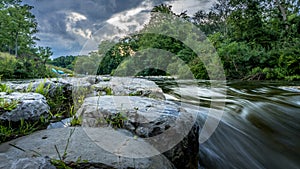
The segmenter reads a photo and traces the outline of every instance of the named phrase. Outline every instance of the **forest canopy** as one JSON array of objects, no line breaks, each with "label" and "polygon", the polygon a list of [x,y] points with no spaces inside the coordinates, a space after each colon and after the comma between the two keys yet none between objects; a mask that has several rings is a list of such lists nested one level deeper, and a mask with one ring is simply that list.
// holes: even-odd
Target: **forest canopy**
[{"label": "forest canopy", "polygon": [[[117,42],[102,41],[97,50],[86,56],[66,56],[49,61],[49,57],[53,54],[50,47],[40,47],[35,43],[39,40],[35,35],[38,31],[36,18],[31,12],[32,6],[25,4],[20,0],[6,0],[0,2],[0,59],[1,65],[0,74],[5,78],[30,78],[51,76],[46,64],[51,64],[73,70],[80,74],[90,74],[133,75],[175,75],[179,77],[189,77],[190,71],[195,79],[210,79],[208,72],[213,72],[214,64],[207,65],[198,56],[195,51],[183,42],[189,38],[202,41],[207,40],[212,45],[222,64],[227,79],[260,80],[300,80],[300,21],[299,0],[219,0],[208,10],[201,10],[189,17],[185,11],[179,14],[172,11],[172,6],[163,4],[152,8],[150,22],[140,31],[121,39]],[[157,29],[159,23],[168,19],[156,15],[156,12],[169,15],[184,23],[188,23],[194,26],[174,26],[169,29],[161,29],[162,33],[169,34],[175,31],[187,39],[181,39],[157,33],[148,33],[152,29]],[[214,59],[210,49],[204,55],[211,56],[212,64]],[[200,30],[204,34],[195,34],[194,27]],[[157,69],[148,65],[164,65]],[[147,49],[157,49],[152,51],[151,58],[147,57],[151,52]],[[198,46],[199,50],[205,46],[205,42],[202,46]],[[134,72],[135,68],[141,71]]]},{"label": "forest canopy", "polygon": [[[274,1],[266,0],[218,0],[209,11],[198,11],[192,17],[188,17],[186,13],[177,14],[173,12],[171,6],[162,4],[153,8],[150,23],[145,26],[144,30],[152,26],[155,26],[156,22],[162,18],[157,19],[153,13],[158,12],[170,14],[183,19],[197,26],[200,30],[204,32],[215,48],[222,62],[227,79],[263,80],[265,79],[300,80],[300,22],[299,1],[293,0],[278,0]],[[129,57],[133,57],[133,53],[146,48],[156,48],[166,50],[174,54],[174,57],[178,57],[184,61],[192,72],[194,76],[199,79],[208,79],[207,69],[191,49],[170,37],[165,37],[155,34],[136,34],[138,35],[129,36],[121,40],[104,54],[99,51],[98,54],[103,57],[98,69],[98,74],[114,74],[116,69],[120,66],[127,67],[135,65],[124,59]],[[139,73],[139,75],[157,75],[158,70],[153,69],[149,69]],[[177,68],[183,63],[173,63],[170,67]],[[171,69],[165,69],[172,72],[162,72],[162,74],[169,73],[173,74]],[[186,72],[177,71],[179,76]],[[100,49],[103,44],[105,46],[108,42],[99,45]],[[163,56],[156,56],[164,60]],[[190,31],[188,27],[186,31]]]}]

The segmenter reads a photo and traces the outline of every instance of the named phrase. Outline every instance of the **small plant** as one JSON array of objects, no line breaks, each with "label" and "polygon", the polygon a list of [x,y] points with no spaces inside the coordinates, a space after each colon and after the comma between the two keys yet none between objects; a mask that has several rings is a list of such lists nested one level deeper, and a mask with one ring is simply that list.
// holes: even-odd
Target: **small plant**
[{"label": "small plant", "polygon": [[32,82],[30,82],[26,90],[26,92],[32,92],[33,86]]},{"label": "small plant", "polygon": [[71,123],[70,121],[71,126],[81,126],[82,122],[82,117],[78,117],[75,115],[76,113],[74,110],[74,106],[71,106],[70,111],[70,117],[72,117]]},{"label": "small plant", "polygon": [[48,94],[50,87],[50,83],[49,85],[45,87],[46,79],[44,79],[44,81],[39,84],[35,90],[35,92],[41,94],[46,97]]},{"label": "small plant", "polygon": [[16,108],[18,103],[20,102],[17,100],[13,100],[10,102],[6,101],[4,98],[0,98],[0,115],[1,113],[1,112],[8,111],[10,111]]},{"label": "small plant", "polygon": [[67,157],[67,152],[70,141],[71,138],[75,130],[75,128],[74,128],[70,130],[70,133],[64,150],[63,155],[60,154],[56,145],[54,146],[59,158],[60,159],[52,159],[51,162],[56,168],[61,169],[68,169],[77,168],[81,166],[78,164],[83,162],[86,163],[88,162],[85,160],[81,160],[81,156],[80,158],[79,156],[75,162],[66,162],[65,160]]},{"label": "small plant", "polygon": [[123,128],[124,126],[125,121],[127,121],[128,120],[126,116],[125,116],[120,112],[117,113],[112,115],[109,115],[104,118],[108,125],[110,125],[114,128]]},{"label": "small plant", "polygon": [[129,96],[142,96],[142,91],[135,91],[137,92],[129,93]]},{"label": "small plant", "polygon": [[71,121],[71,123],[70,121],[71,126],[81,126],[82,122],[82,118],[80,117],[76,117],[74,116]]},{"label": "small plant", "polygon": [[0,83],[0,92],[5,92],[9,94],[13,92],[13,90],[11,90],[9,86],[5,84]]},{"label": "small plant", "polygon": [[105,87],[104,90],[107,96],[108,95],[113,95],[113,92],[111,88],[107,87]]},{"label": "small plant", "polygon": [[92,91],[92,88],[84,87],[77,87],[73,89],[73,96],[76,96],[72,99],[74,99],[74,106],[75,110],[78,110],[81,106],[83,104],[84,100],[88,95],[88,94],[92,93],[93,89]]},{"label": "small plant", "polygon": [[65,95],[62,87],[60,86],[59,88],[58,86],[54,92],[54,97],[50,97],[49,95],[46,96],[49,107],[50,105],[50,110],[53,114],[53,117],[60,118],[71,117],[71,115],[69,114],[71,107],[71,106],[68,99]]},{"label": "small plant", "polygon": [[22,119],[20,122],[7,122],[5,123],[1,122],[0,125],[0,143],[8,141],[16,138],[30,134],[36,131],[41,129],[45,129],[48,124],[49,124],[49,120],[45,118],[41,117],[39,121],[33,122],[26,121]]}]

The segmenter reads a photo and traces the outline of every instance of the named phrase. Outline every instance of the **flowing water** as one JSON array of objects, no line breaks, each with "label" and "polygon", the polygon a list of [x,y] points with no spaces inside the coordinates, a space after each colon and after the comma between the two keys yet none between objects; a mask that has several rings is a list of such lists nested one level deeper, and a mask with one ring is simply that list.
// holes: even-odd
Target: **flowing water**
[{"label": "flowing water", "polygon": [[300,168],[300,91],[299,84],[293,84],[285,82],[232,82],[222,83],[214,88],[210,88],[210,81],[177,81],[167,80],[155,82],[163,88],[164,92],[168,93],[171,100],[180,99],[181,102],[187,103],[191,106],[187,107],[188,111],[197,111],[199,118],[199,122],[200,126],[204,124],[212,101],[226,103],[224,107],[213,107],[221,113],[222,108],[224,108],[223,116],[217,128],[211,137],[205,142],[200,145],[200,159],[199,163],[201,168],[247,168],[251,169],[258,168],[270,168],[293,169]]}]

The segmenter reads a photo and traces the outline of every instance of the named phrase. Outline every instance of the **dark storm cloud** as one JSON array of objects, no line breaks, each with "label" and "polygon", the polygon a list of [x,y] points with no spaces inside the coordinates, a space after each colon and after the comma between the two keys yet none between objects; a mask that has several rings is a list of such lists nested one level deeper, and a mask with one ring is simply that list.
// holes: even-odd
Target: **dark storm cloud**
[{"label": "dark storm cloud", "polygon": [[[182,12],[179,10],[192,5],[195,9],[195,1],[199,2],[204,0],[53,0],[49,1],[45,0],[23,0],[24,3],[34,6],[33,13],[37,17],[39,33],[37,35],[41,40],[37,45],[46,46],[50,46],[54,52],[54,57],[62,55],[75,55],[79,54],[85,44],[91,40],[95,43],[99,43],[101,39],[109,36],[133,32],[141,28],[149,16],[149,12],[153,6],[163,3],[168,3],[172,4],[176,12]],[[93,48],[95,50],[98,44],[93,44],[89,49]],[[98,31],[100,30],[106,30],[104,32]],[[83,50],[85,54],[88,51]]]}]

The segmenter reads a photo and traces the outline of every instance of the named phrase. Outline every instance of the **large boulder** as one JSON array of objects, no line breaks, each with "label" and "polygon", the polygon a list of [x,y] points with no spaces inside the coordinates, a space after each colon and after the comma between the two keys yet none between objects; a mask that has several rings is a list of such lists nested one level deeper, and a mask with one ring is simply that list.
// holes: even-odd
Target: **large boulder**
[{"label": "large boulder", "polygon": [[55,93],[58,89],[62,89],[63,91],[67,91],[72,92],[73,81],[69,80],[74,78],[64,78],[66,79],[60,78],[53,78],[51,79],[36,79],[28,81],[29,80],[25,81],[10,82],[6,84],[14,91],[21,92],[36,92],[40,89],[37,88],[42,88],[46,91],[44,92],[50,95],[48,96],[53,96],[54,98]]},{"label": "large boulder", "polygon": [[[197,168],[199,158],[198,154],[199,146],[198,140],[199,136],[199,128],[196,122],[196,114],[192,114],[187,112],[178,105],[168,101],[155,100],[150,98],[135,96],[101,96],[99,97],[92,97],[86,98],[83,104],[77,113],[78,117],[82,118],[82,126],[90,129],[86,131],[89,136],[108,151],[113,152],[121,156],[144,157],[153,156],[163,154],[174,164],[176,168]],[[109,127],[110,126],[116,128],[115,133],[107,133],[95,132],[94,129],[102,130],[100,129]],[[144,145],[142,147],[147,147],[147,149],[142,149],[134,145]],[[112,147],[110,144],[111,142],[116,142]],[[107,143],[101,140],[107,140]]]},{"label": "large boulder", "polygon": [[110,81],[97,83],[92,86],[96,92],[100,92],[100,96],[103,92],[105,96],[105,94],[119,96],[142,96],[159,99],[165,99],[162,89],[152,81],[147,80],[145,79],[129,77],[112,77]]},{"label": "large boulder", "polygon": [[14,109],[10,111],[8,110],[1,110],[0,115],[0,121],[9,121],[16,122],[21,120],[22,119],[31,121],[35,120],[39,120],[41,116],[45,117],[46,118],[48,117],[50,112],[50,108],[48,105],[44,96],[40,94],[36,93],[22,93],[14,92],[10,94],[2,93],[0,95],[1,98],[4,98],[5,102],[11,103],[9,102],[17,101],[18,103]]},{"label": "large boulder", "polygon": [[[87,134],[87,130],[94,133],[101,132],[106,134],[115,132],[115,130],[110,128],[102,128],[99,132],[99,128],[93,128],[87,129],[79,127],[77,128],[64,128],[45,130],[34,133],[28,136],[22,137],[0,145],[0,160],[6,163],[0,163],[0,169],[3,165],[6,168],[11,168],[17,163],[23,162],[23,160],[28,161],[33,157],[41,155],[46,156],[52,159],[59,159],[59,155],[63,156],[67,143],[66,156],[65,162],[76,162],[80,157],[81,162],[86,161],[84,166],[91,166],[85,168],[97,168],[97,166],[106,166],[106,168],[152,168],[171,169],[175,167],[162,155],[145,158],[138,158],[134,159],[116,155],[116,154],[106,151],[104,147],[99,146],[95,140]],[[112,146],[117,146],[117,140],[106,140],[103,136],[102,140],[108,143]],[[135,145],[140,149],[145,149],[140,145]],[[59,154],[57,152],[55,147],[57,147]]]}]

